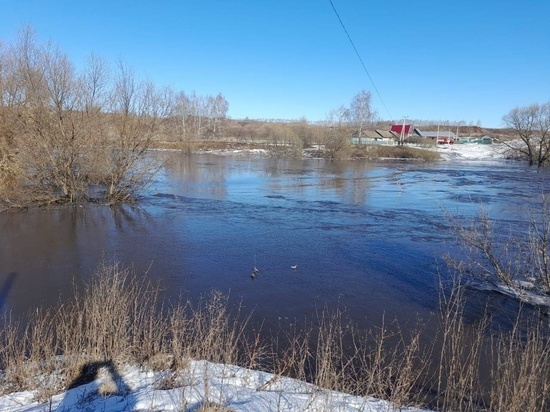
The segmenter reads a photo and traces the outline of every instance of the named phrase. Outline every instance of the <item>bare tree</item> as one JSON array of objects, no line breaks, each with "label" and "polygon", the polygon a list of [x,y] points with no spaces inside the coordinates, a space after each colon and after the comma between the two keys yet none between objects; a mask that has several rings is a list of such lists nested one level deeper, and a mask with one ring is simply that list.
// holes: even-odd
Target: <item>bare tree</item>
[{"label": "bare tree", "polygon": [[350,110],[342,105],[337,109],[331,110],[327,116],[328,127],[325,132],[324,145],[325,143],[325,150],[328,156],[332,158],[340,157],[345,148],[349,146],[350,141],[350,137],[347,131],[351,116]]},{"label": "bare tree", "polygon": [[17,116],[16,111],[21,101],[20,85],[17,79],[15,57],[13,51],[3,46],[0,42],[0,192],[3,198],[7,199],[9,192],[18,192],[18,179],[21,174],[20,169],[16,154],[15,139]]},{"label": "bare tree", "polygon": [[308,147],[312,145],[314,137],[314,129],[316,128],[309,124],[307,118],[301,117],[298,122],[292,125],[293,128],[296,134],[301,141],[303,147]]},{"label": "bare tree", "polygon": [[15,49],[21,92],[18,121],[19,130],[16,139],[18,154],[25,168],[24,185],[33,187],[36,195],[46,201],[54,201],[58,200],[74,202],[83,196],[86,188],[86,173],[84,149],[86,144],[83,114],[80,110],[82,94],[78,92],[79,79],[74,67],[66,55],[51,44],[41,45],[36,42],[31,32],[23,32]]},{"label": "bare tree", "polygon": [[106,63],[98,56],[91,56],[83,71],[78,72],[66,54],[50,43],[39,43],[32,29],[26,28],[21,31],[15,45],[0,48],[0,202],[16,205],[17,196],[22,204],[33,202],[74,202],[90,199],[92,191],[97,194],[99,189],[104,188],[104,200],[108,203],[129,200],[157,169],[146,157],[146,151],[155,137],[166,132],[162,124],[172,115],[173,93],[170,88],[158,88],[150,81],[137,81],[132,70],[120,63],[117,77],[112,80]]},{"label": "bare tree", "polygon": [[229,103],[220,92],[218,95],[212,98],[212,110],[210,115],[212,120],[213,128],[212,126],[214,136],[218,135],[220,131],[221,126],[221,122],[227,117],[227,113],[229,108]]},{"label": "bare tree", "polygon": [[286,156],[284,157],[291,156],[292,157],[301,155],[302,147],[302,141],[291,126],[283,123],[273,123],[261,127],[260,133],[262,137],[268,144],[268,150],[271,156],[275,157]]},{"label": "bare tree", "polygon": [[191,103],[190,98],[185,92],[180,91],[175,98],[175,113],[178,118],[177,128],[176,128],[178,137],[181,142],[186,141],[188,135],[188,131],[190,120],[191,115],[192,117]]},{"label": "bare tree", "polygon": [[193,127],[194,133],[196,139],[200,139],[202,135],[203,131],[204,123],[204,119],[206,116],[206,99],[202,96],[198,95],[194,90],[190,97],[190,103],[193,123]]},{"label": "bare tree", "polygon": [[138,82],[133,71],[120,62],[118,75],[115,81],[110,100],[111,104],[111,118],[109,132],[105,135],[102,146],[105,152],[102,157],[103,161],[100,171],[100,182],[106,187],[105,200],[109,203],[115,203],[131,199],[137,191],[145,185],[156,171],[156,167],[152,160],[145,159],[145,154],[164,121],[168,119],[172,112],[173,104],[173,97],[170,89],[158,90],[151,81]]},{"label": "bare tree", "polygon": [[496,229],[486,209],[480,208],[478,216],[465,225],[453,216],[449,216],[449,220],[453,222],[466,260],[446,259],[449,265],[468,277],[476,287],[489,288],[504,294],[535,305],[547,305],[547,298],[550,293],[550,197],[546,195],[541,195],[540,204],[527,210],[528,221],[524,230],[511,231],[508,237],[503,237]]},{"label": "bare tree", "polygon": [[98,113],[103,112],[108,102],[109,92],[109,81],[110,75],[108,66],[105,60],[97,55],[91,54],[88,59],[86,68],[80,79],[80,84],[82,97],[82,106],[80,110],[90,113]]},{"label": "bare tree", "polygon": [[364,126],[370,124],[374,118],[375,115],[372,109],[371,104],[372,97],[370,91],[361,90],[352,100],[350,110],[350,115],[351,119],[356,125],[358,134],[358,138],[361,139],[363,131]]},{"label": "bare tree", "polygon": [[519,146],[514,145],[512,142],[502,142],[512,149],[527,157],[530,166],[535,164],[539,167],[550,161],[550,102],[542,104],[534,104],[524,107],[516,107],[503,117],[503,122],[509,127],[515,130],[523,144]]}]

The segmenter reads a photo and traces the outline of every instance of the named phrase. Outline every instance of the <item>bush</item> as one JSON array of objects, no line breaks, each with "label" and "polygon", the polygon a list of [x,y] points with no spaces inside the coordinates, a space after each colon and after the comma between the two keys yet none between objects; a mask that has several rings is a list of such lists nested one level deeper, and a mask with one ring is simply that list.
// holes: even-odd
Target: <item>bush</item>
[{"label": "bush", "polygon": [[402,146],[371,145],[370,145],[366,145],[362,146],[355,146],[352,157],[362,157],[370,159],[410,159],[428,161],[434,161],[440,158],[439,154],[430,150],[410,147]]}]

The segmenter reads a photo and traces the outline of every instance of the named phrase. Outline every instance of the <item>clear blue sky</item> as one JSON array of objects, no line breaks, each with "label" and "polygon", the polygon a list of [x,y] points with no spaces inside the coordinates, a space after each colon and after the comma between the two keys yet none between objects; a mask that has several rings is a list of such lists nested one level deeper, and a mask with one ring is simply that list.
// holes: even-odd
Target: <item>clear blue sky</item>
[{"label": "clear blue sky", "polygon": [[450,1],[332,0],[369,72],[380,95],[380,99],[355,53],[328,0],[161,0],[153,1],[89,0],[0,0],[0,39],[9,44],[23,25],[32,25],[41,40],[51,40],[62,48],[79,68],[92,51],[114,64],[120,58],[134,68],[135,72],[160,84],[199,94],[224,94],[230,105],[229,115],[234,118],[272,118],[322,120],[331,109],[350,104],[352,97],[363,89],[372,90],[374,107],[383,119],[399,119],[406,115],[414,119],[479,122],[486,127],[500,127],[502,116],[514,107],[550,101],[550,0],[472,0]]}]

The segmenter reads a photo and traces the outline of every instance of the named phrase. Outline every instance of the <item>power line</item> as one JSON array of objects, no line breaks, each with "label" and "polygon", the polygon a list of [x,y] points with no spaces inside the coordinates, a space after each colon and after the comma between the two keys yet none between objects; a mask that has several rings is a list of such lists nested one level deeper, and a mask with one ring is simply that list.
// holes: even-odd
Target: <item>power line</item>
[{"label": "power line", "polygon": [[337,17],[342,27],[346,34],[348,39],[352,46],[363,68],[371,82],[374,89],[389,116],[390,120],[392,117],[373,80],[368,70],[367,69],[365,64],[354,43],[336,9],[332,1],[333,0],[329,0],[333,10]]}]

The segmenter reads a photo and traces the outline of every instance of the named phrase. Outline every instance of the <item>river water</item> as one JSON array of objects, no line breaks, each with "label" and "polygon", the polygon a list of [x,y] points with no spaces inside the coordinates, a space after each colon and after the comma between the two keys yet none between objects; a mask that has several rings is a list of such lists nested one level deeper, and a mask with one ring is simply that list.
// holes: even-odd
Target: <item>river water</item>
[{"label": "river water", "polygon": [[[527,206],[535,204],[550,182],[548,172],[505,161],[479,162],[442,161],[437,163],[371,163],[363,161],[330,161],[307,159],[275,159],[205,155],[184,156],[171,152],[152,153],[166,163],[136,204],[109,207],[98,205],[68,206],[0,214],[0,304],[3,311],[12,311],[16,317],[35,305],[54,303],[71,295],[74,284],[88,278],[102,260],[132,264],[136,269],[159,281],[167,298],[200,296],[216,289],[230,294],[231,302],[241,301],[246,310],[254,310],[254,319],[263,319],[268,327],[284,319],[301,318],[324,306],[340,305],[357,321],[397,316],[403,320],[426,316],[438,306],[437,277],[443,253],[456,251],[455,236],[447,216],[475,216],[481,203],[501,228],[525,228],[523,215]],[[254,265],[261,271],[254,280],[250,277]]]}]

